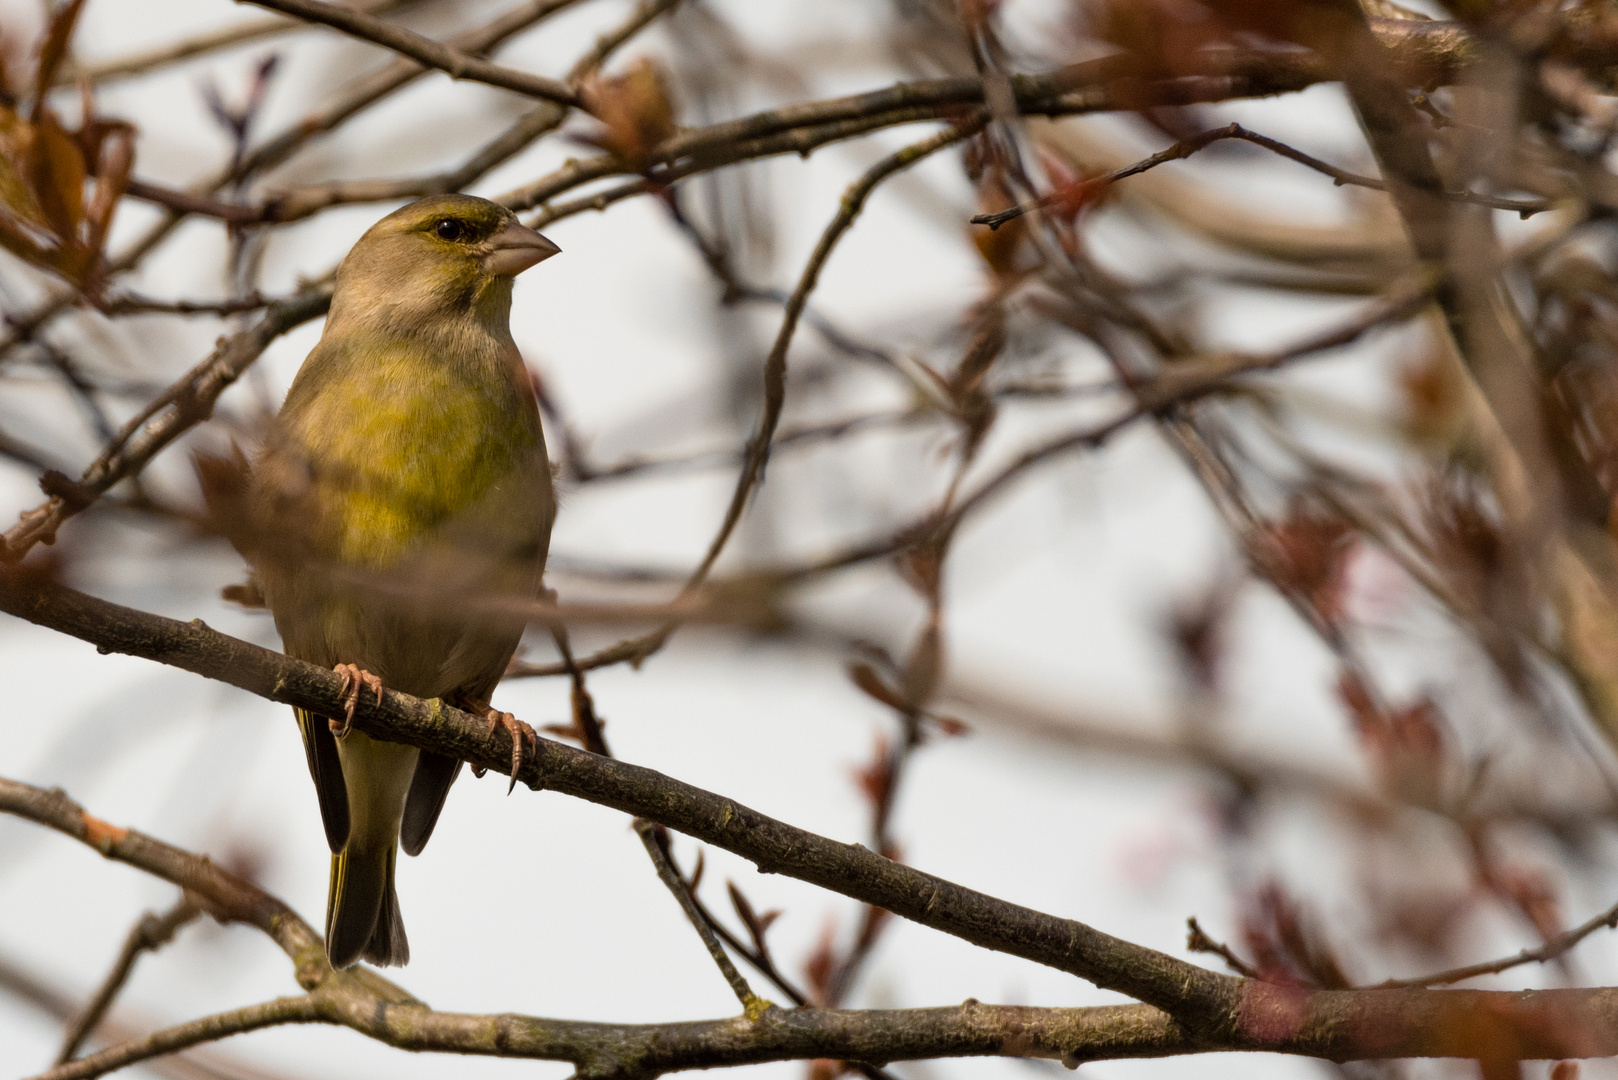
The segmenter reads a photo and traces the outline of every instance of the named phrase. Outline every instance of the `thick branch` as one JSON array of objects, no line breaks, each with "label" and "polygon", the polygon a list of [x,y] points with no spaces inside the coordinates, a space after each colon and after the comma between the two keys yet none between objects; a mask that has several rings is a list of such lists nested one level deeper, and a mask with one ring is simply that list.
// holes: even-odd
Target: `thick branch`
[{"label": "thick branch", "polygon": [[[596,755],[552,740],[540,739],[536,753],[527,756],[518,779],[534,789],[548,788],[651,820],[744,857],[766,872],[787,874],[987,947],[1052,966],[1149,1003],[1192,1014],[1205,1024],[1229,1018],[1238,993],[1234,979],[1107,935],[1087,925],[1014,905],[891,861],[859,845],[842,844],[780,822],[723,797],[680,782],[652,770]],[[101,650],[145,657],[235,685],[256,694],[327,716],[343,716],[343,682],[336,673],[213,631],[198,620],[184,623],[96,599],[21,570],[0,570],[0,610],[94,643]],[[355,714],[355,723],[371,736],[418,745],[506,775],[511,770],[511,743],[502,727],[491,733],[485,720],[442,704],[387,691],[381,706],[366,697]]]},{"label": "thick branch", "polygon": [[1155,1056],[1197,1049],[1164,1014],[1143,1005],[1085,1009],[1047,1009],[966,1004],[952,1008],[858,1011],[762,1008],[751,1017],[671,1024],[620,1025],[545,1019],[515,1015],[483,1016],[435,1012],[368,970],[332,971],[311,928],[279,901],[200,857],[92,817],[65,795],[0,778],[0,812],[16,814],[73,836],[107,855],[186,887],[220,917],[249,922],[272,935],[297,965],[298,979],[311,993],[207,1017],[129,1041],[44,1074],[38,1080],[85,1080],[119,1067],[238,1033],[279,1024],[318,1022],[340,1024],[394,1046],[415,1050],[566,1060],[588,1077],[650,1077],[666,1071],[818,1057],[888,1060],[975,1055],[1071,1058]]},{"label": "thick branch", "polygon": [[270,934],[293,960],[308,994],[207,1017],[116,1046],[45,1074],[40,1080],[86,1080],[117,1067],[243,1031],[284,1023],[336,1023],[404,1049],[568,1060],[587,1078],[647,1078],[669,1071],[818,1057],[875,1062],[949,1056],[986,1055],[1060,1058],[1069,1064],[1106,1058],[1145,1057],[1236,1049],[1258,1049],[1343,1060],[1414,1056],[1559,1058],[1618,1054],[1618,989],[1566,990],[1511,993],[1414,989],[1320,992],[1242,981],[1237,1024],[1224,1039],[1191,1036],[1166,1015],[1146,1006],[1050,1009],[982,1005],[972,1000],[953,1008],[859,1011],[767,1008],[753,1016],[687,1023],[627,1025],[436,1012],[365,968],[333,972],[313,931],[281,902],[198,856],[92,817],[65,795],[0,778],[0,811],[13,813],[78,838],[108,856],[181,884],[220,917],[249,922]]},{"label": "thick branch", "polygon": [[[1178,1013],[1180,1026],[1152,1011],[1085,1012],[1086,1031],[1102,1020],[1109,1049],[1064,1051],[1069,1060],[1214,1049],[1257,1049],[1340,1059],[1408,1056],[1515,1056],[1523,1059],[1618,1055],[1618,989],[1560,990],[1515,993],[1424,989],[1319,992],[1229,978],[1071,921],[1029,910],[785,824],[722,797],[644,769],[542,738],[519,777],[533,788],[545,787],[661,823],[753,861],[764,871],[789,874],[967,940],[1047,964]],[[334,673],[207,629],[94,599],[15,569],[0,571],[0,609],[91,642],[101,650],[150,657],[322,715],[342,714],[342,680]],[[76,836],[107,855],[146,868],[218,904],[220,913],[264,929],[297,961],[304,986],[320,987],[331,971],[310,927],[283,905],[210,863],[88,816],[60,793],[0,781],[0,802],[8,809]],[[641,1031],[631,1069],[580,1061],[581,1076],[648,1075],[659,1070],[812,1055],[878,1063],[910,1054],[885,1051],[853,1037],[869,1038],[872,1029],[827,1021],[848,1041],[808,1047],[798,1026],[814,1016],[814,1010],[766,1010],[751,1029],[743,1019],[642,1030],[617,1025],[576,1025],[599,1043],[625,1046],[617,1032]],[[420,1008],[377,1008],[374,999],[322,1015],[403,1047],[542,1054],[557,1024],[517,1018],[458,1018]],[[406,742],[505,773],[511,766],[505,730],[443,705],[389,691],[380,706],[363,696],[354,723],[374,737]],[[658,1064],[656,1049],[745,1035],[726,1060]],[[778,1040],[767,1054],[759,1048],[760,1029]],[[542,1038],[522,1025],[547,1024]]]}]

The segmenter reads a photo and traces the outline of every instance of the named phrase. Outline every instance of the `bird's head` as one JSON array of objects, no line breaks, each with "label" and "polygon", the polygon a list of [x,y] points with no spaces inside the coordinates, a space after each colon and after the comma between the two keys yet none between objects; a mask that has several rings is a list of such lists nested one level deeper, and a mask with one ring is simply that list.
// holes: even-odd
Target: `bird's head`
[{"label": "bird's head", "polygon": [[504,332],[509,309],[513,277],[561,250],[541,234],[521,224],[510,210],[483,198],[457,194],[423,198],[391,213],[372,226],[351,249],[338,270],[330,320],[374,326],[380,322],[400,332],[469,315]]}]

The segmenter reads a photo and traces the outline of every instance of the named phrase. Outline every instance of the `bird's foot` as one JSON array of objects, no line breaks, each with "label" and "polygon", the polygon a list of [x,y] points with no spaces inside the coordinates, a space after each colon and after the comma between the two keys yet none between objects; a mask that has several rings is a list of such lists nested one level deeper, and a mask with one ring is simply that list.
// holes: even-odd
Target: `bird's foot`
[{"label": "bird's foot", "polygon": [[333,670],[343,678],[345,721],[329,720],[330,728],[334,736],[341,738],[348,734],[352,725],[362,687],[368,687],[374,691],[377,705],[383,702],[383,684],[379,677],[351,663],[337,664]]},{"label": "bird's foot", "polygon": [[523,763],[526,749],[531,748],[537,753],[538,747],[537,735],[531,725],[515,718],[513,714],[502,712],[491,708],[485,713],[491,736],[497,729],[504,728],[512,740],[512,765],[508,790],[508,795],[513,791]]}]

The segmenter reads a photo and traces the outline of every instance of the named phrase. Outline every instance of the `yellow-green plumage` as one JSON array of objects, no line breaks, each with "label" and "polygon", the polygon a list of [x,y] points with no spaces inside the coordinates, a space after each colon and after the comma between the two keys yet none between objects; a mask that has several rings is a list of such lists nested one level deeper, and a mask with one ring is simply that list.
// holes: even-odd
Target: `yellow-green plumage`
[{"label": "yellow-green plumage", "polygon": [[[252,561],[288,654],[326,666],[354,664],[396,690],[482,712],[520,637],[524,623],[509,601],[537,595],[555,506],[534,394],[508,329],[512,275],[556,250],[494,203],[459,195],[423,199],[384,218],[357,243],[340,268],[323,339],[305,360],[237,503],[234,539]],[[413,855],[426,843],[460,763],[410,747],[377,741],[354,729],[338,738],[327,720],[297,713],[333,856],[326,939],[333,964],[406,962],[408,950],[393,885],[398,840]]]}]

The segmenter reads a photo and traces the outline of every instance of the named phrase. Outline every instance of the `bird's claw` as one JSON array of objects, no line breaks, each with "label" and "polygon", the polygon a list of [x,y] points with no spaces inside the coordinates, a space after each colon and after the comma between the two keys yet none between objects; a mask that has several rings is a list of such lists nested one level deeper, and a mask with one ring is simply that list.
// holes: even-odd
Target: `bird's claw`
[{"label": "bird's claw", "polygon": [[345,720],[340,722],[334,719],[328,721],[334,737],[344,738],[351,729],[362,687],[369,687],[374,691],[377,705],[382,704],[384,688],[379,677],[351,663],[337,664],[333,669],[343,680]]},{"label": "bird's claw", "polygon": [[[524,760],[525,748],[531,747],[537,754],[538,746],[537,734],[530,725],[515,718],[513,714],[491,709],[486,714],[491,736],[498,728],[505,728],[512,741],[512,765],[508,790],[508,795],[513,791]],[[482,772],[474,770],[480,777]]]}]

